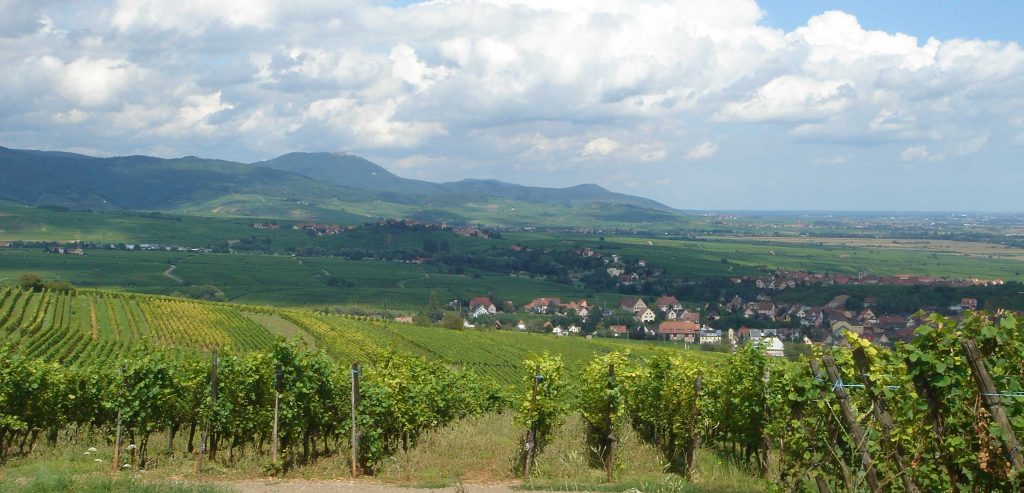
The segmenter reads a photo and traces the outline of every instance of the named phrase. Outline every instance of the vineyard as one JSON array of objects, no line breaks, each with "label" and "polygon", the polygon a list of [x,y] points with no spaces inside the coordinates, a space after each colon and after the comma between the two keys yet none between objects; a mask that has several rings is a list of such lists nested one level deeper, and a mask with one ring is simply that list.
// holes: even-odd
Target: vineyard
[{"label": "vineyard", "polygon": [[[628,426],[663,455],[667,470],[688,478],[699,475],[698,454],[712,453],[743,465],[779,491],[1021,491],[1024,487],[1024,466],[1019,439],[1024,431],[1024,324],[1010,315],[969,314],[960,322],[934,316],[918,328],[914,342],[885,350],[849,333],[843,347],[819,348],[798,363],[769,357],[759,347],[749,345],[712,361],[707,355],[615,342],[486,331],[460,331],[403,325],[296,310],[276,310],[113,293],[0,291],[5,364],[0,370],[0,455],[26,454],[39,444],[85,435],[98,436],[116,451],[112,468],[152,468],[152,454],[195,453],[198,472],[204,459],[228,468],[240,454],[261,458],[271,474],[286,474],[291,467],[333,456],[352,457],[352,474],[372,474],[386,457],[414,446],[422,433],[474,415],[514,408],[522,439],[518,448],[507,452],[524,478],[568,415],[579,413],[585,423],[591,467],[605,471],[610,482],[626,473],[616,459],[618,439]],[[316,343],[309,349],[280,339],[261,321],[273,316],[307,334]],[[156,437],[169,442],[154,452],[149,442]]]},{"label": "vineyard", "polygon": [[[177,358],[209,351],[213,348],[228,348],[241,352],[270,348],[275,338],[300,333],[338,362],[366,361],[371,354],[392,347],[400,353],[441,361],[469,369],[504,383],[518,382],[522,375],[521,361],[530,354],[546,351],[560,355],[574,368],[583,365],[594,355],[625,349],[626,345],[618,341],[569,339],[537,334],[530,335],[503,331],[460,331],[385,322],[370,318],[320,314],[311,310],[281,309],[248,305],[206,302],[169,297],[106,291],[32,291],[15,288],[0,288],[0,344],[10,344],[27,356],[68,365],[97,364],[116,361],[140,345],[167,349]],[[266,317],[274,318],[291,327],[292,333],[283,333],[265,322]],[[637,354],[652,354],[664,350],[632,343]],[[709,359],[719,355],[701,353],[694,356]]]},{"label": "vineyard", "polygon": [[170,298],[101,291],[89,292],[32,291],[3,287],[0,291],[0,336],[3,343],[16,347],[27,356],[70,365],[115,361],[138,345],[168,348],[175,355],[191,354],[214,347],[225,346],[246,350],[269,347],[275,338],[269,331],[230,306]]},{"label": "vineyard", "polygon": [[846,347],[818,349],[812,357],[799,364],[769,358],[760,349],[749,345],[734,352],[722,366],[703,365],[677,355],[658,355],[640,364],[613,353],[596,359],[570,383],[559,358],[543,357],[526,362],[535,372],[520,401],[519,421],[526,429],[523,464],[526,477],[533,454],[540,452],[552,429],[572,408],[580,411],[586,421],[594,464],[607,468],[609,482],[614,478],[615,439],[627,423],[663,452],[668,468],[690,478],[696,473],[697,451],[711,449],[752,467],[780,491],[865,491],[876,492],[985,491],[1024,491],[1024,465],[1019,438],[1024,431],[1024,325],[1009,315],[996,319],[972,313],[961,323],[935,316],[919,328],[914,342],[892,351],[881,349],[849,332]]}]

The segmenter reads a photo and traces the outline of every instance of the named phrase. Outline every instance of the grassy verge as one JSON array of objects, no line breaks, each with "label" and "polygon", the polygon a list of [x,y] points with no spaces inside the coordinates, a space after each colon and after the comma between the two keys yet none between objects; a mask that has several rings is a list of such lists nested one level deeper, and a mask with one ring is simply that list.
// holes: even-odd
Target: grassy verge
[{"label": "grassy verge", "polygon": [[[666,461],[654,447],[644,442],[630,429],[625,430],[620,439],[616,463],[615,482],[607,484],[604,470],[589,465],[584,425],[581,418],[572,415],[560,428],[552,441],[538,457],[531,480],[516,487],[527,490],[586,491],[603,491],[616,492],[634,489],[642,491],[732,493],[765,491],[765,484],[741,467],[723,460],[710,451],[699,455],[698,475],[692,483],[665,472]],[[409,486],[435,488],[455,485],[461,483],[506,483],[518,480],[520,471],[513,470],[522,430],[514,425],[511,413],[466,419],[451,426],[428,433],[409,451],[400,453],[388,460],[381,469],[377,479]]]},{"label": "grassy verge", "polygon": [[[709,451],[699,454],[698,476],[692,482],[665,472],[666,461],[654,447],[644,442],[628,427],[621,435],[616,461],[615,481],[607,484],[604,470],[590,465],[583,421],[578,415],[569,417],[537,459],[531,481],[523,483],[515,464],[523,430],[514,424],[511,412],[469,418],[427,433],[413,447],[386,460],[378,469],[376,476],[364,479],[368,482],[419,488],[460,488],[460,484],[496,484],[523,490],[586,491],[620,492],[629,490],[676,493],[733,493],[766,491],[765,483],[746,470]],[[178,449],[173,456],[162,447],[167,437],[153,435],[150,466],[146,471],[124,470],[114,475],[110,474],[111,448],[101,439],[83,438],[75,442],[62,442],[56,447],[41,445],[27,457],[12,458],[0,468],[0,492],[32,493],[41,492],[213,493],[234,487],[236,482],[264,478],[265,455],[257,455],[251,450],[222,451],[217,461],[204,461],[202,478],[193,475],[194,457],[181,450],[182,440],[177,441]],[[349,478],[346,444],[331,444],[332,453],[312,463],[293,467],[282,480],[328,480]]]},{"label": "grassy verge", "polygon": [[[98,462],[90,464],[53,456],[22,459],[7,464],[0,471],[0,492],[11,493],[198,493],[221,493],[229,490],[208,485],[165,478],[150,478],[141,473],[120,473],[116,475],[97,471]],[[105,470],[109,465],[105,460],[102,465]]]}]

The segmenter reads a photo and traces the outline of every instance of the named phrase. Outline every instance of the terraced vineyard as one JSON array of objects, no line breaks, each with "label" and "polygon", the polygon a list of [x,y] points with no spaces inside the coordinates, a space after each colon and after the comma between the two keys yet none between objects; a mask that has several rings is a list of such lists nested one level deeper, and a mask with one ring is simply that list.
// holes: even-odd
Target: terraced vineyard
[{"label": "terraced vineyard", "polygon": [[[278,336],[313,342],[338,362],[368,361],[372,352],[392,346],[400,352],[470,369],[505,383],[517,383],[522,375],[522,361],[531,354],[545,352],[561,355],[570,369],[578,368],[597,355],[629,349],[638,355],[651,355],[668,349],[634,341],[592,340],[490,330],[455,331],[439,328],[390,323],[363,318],[327,315],[308,310],[282,309],[189,300],[177,298],[106,291],[57,292],[53,291],[32,292],[15,288],[0,288],[0,343],[16,346],[28,356],[37,357],[71,366],[115,361],[139,345],[168,348],[179,357],[219,347],[245,351],[269,348]],[[691,352],[694,359],[716,358],[716,354]]]}]

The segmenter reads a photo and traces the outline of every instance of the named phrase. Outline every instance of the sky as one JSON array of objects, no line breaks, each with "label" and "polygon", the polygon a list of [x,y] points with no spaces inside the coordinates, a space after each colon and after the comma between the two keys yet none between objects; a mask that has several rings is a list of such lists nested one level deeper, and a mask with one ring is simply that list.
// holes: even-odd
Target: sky
[{"label": "sky", "polygon": [[683,209],[1024,211],[1024,28],[1024,2],[702,0],[439,0],[426,2],[338,0],[23,1],[0,0],[0,145],[101,155],[147,154],[168,157],[191,155],[251,162],[293,151],[336,151],[362,155],[403,176],[434,181],[487,178],[543,187],[595,183],[615,191],[646,196]]}]

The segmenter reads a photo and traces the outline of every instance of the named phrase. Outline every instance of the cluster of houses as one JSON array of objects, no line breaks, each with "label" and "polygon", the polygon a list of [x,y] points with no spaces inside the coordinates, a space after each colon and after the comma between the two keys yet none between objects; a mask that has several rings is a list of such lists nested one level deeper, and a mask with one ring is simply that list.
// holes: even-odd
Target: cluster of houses
[{"label": "cluster of houses", "polygon": [[[440,223],[426,222],[409,219],[396,220],[390,219],[378,221],[376,225],[383,226],[415,227],[439,230],[448,230],[460,236],[486,238],[490,237],[489,231],[472,226],[454,227],[445,222]],[[312,236],[330,236],[357,229],[355,225],[344,226],[335,224],[305,223],[293,224],[292,229],[309,231]],[[265,230],[278,230],[283,226],[275,222],[252,223],[251,228]]]},{"label": "cluster of houses", "polygon": [[61,245],[55,245],[47,249],[48,253],[63,255],[76,255],[80,256],[85,255],[84,251],[81,247],[77,245],[68,247]]},{"label": "cluster of houses", "polygon": [[[90,244],[89,247],[94,248],[104,248],[114,250],[120,249],[132,251],[136,250],[143,251],[183,251],[204,252],[209,250],[196,248],[190,249],[178,246],[164,246],[157,244],[134,244],[114,245],[116,244],[102,245]],[[84,244],[65,245],[63,244],[56,244],[45,248],[48,253],[63,255],[75,255],[80,256],[85,255]]]},{"label": "cluster of houses", "polygon": [[751,282],[760,289],[777,290],[782,290],[802,285],[852,285],[943,286],[956,287],[998,285],[1004,284],[1002,280],[962,279],[922,276],[907,274],[900,274],[888,276],[881,276],[865,273],[861,273],[854,275],[830,272],[826,273],[816,273],[779,269],[763,277],[752,277],[748,276],[732,278],[735,283]]},{"label": "cluster of houses", "polygon": [[[621,319],[623,313],[632,315],[633,324],[615,323],[607,327],[611,336],[628,338],[642,334],[642,338],[655,338],[692,344],[741,344],[748,341],[781,350],[782,341],[789,341],[830,345],[844,342],[843,331],[850,331],[883,345],[913,338],[915,328],[923,322],[913,315],[876,313],[877,298],[864,297],[862,310],[847,309],[849,295],[836,296],[822,306],[776,303],[768,294],[759,294],[756,300],[745,301],[737,295],[724,305],[708,304],[704,310],[687,308],[673,296],[660,296],[651,303],[639,297],[622,298],[616,307]],[[520,307],[524,313],[548,315],[575,315],[585,320],[598,309],[605,317],[614,315],[616,311],[585,300],[563,302],[560,298],[539,297]],[[752,328],[743,326],[722,330],[708,326],[727,311],[740,314],[747,318],[775,322],[771,328]],[[469,316],[473,319],[504,311],[487,296],[478,296],[469,300]],[[582,334],[582,327],[571,324],[565,328],[547,321],[544,328],[557,335]],[[964,297],[957,306],[948,307],[950,311],[957,312],[978,309],[978,299]],[[521,319],[515,329],[528,330]],[[514,308],[507,304],[506,309],[511,312]],[[807,334],[816,334],[813,341]]]},{"label": "cluster of houses", "polygon": [[[867,297],[863,298],[863,308],[859,310],[851,310],[846,307],[850,295],[838,295],[822,306],[776,304],[769,296],[762,294],[755,300],[746,302],[736,295],[722,308],[736,313],[740,313],[746,318],[760,318],[776,322],[791,322],[798,319],[800,328],[824,328],[824,338],[816,342],[804,337],[805,342],[815,342],[830,345],[842,339],[842,330],[849,330],[868,339],[884,345],[891,344],[898,340],[907,341],[913,338],[915,328],[923,321],[911,314],[884,314],[876,311],[877,297]],[[949,312],[959,313],[965,311],[978,309],[978,299],[966,297],[961,299],[959,304],[948,307]],[[796,341],[800,330],[791,328],[769,329],[777,332],[780,336]]]},{"label": "cluster of houses", "polygon": [[[699,323],[701,318],[699,311],[692,311],[683,308],[682,304],[673,296],[661,296],[649,307],[642,298],[636,297],[623,298],[619,304],[619,309],[628,312],[632,312],[636,320],[643,323],[652,323],[660,318],[669,321],[687,321]],[[661,318],[655,310],[661,313]]]},{"label": "cluster of houses", "polygon": [[300,223],[294,225],[291,229],[299,230],[303,230],[307,231],[314,236],[330,236],[338,234],[347,229],[354,229],[354,226],[345,227],[340,225],[332,224],[306,223]]},{"label": "cluster of houses", "polygon": [[[840,343],[844,341],[842,336],[844,331],[849,331],[882,345],[889,345],[898,340],[909,341],[914,337],[916,327],[924,322],[923,318],[913,315],[876,315],[871,309],[867,298],[864,311],[856,312],[847,310],[839,313],[833,312],[829,314],[830,326],[829,334],[821,341],[815,341],[828,345]],[[959,305],[949,307],[949,311],[960,312],[978,309],[978,301],[974,298],[962,298]],[[950,317],[955,320],[960,318],[959,313]]]},{"label": "cluster of houses", "polygon": [[534,299],[521,307],[524,312],[538,314],[573,314],[585,319],[596,309],[596,306],[586,300],[562,302],[560,298],[548,298],[543,297]]},{"label": "cluster of houses", "polygon": [[[701,311],[687,309],[674,296],[662,296],[650,304],[638,297],[623,298],[617,307],[621,311],[632,314],[635,322],[631,330],[642,332],[644,338],[657,338],[669,341],[677,341],[689,344],[730,344],[735,345],[748,341],[766,344],[770,354],[781,356],[783,332],[777,329],[761,330],[743,328],[724,331],[712,328],[702,323]],[[603,309],[586,300],[562,302],[559,298],[540,297],[522,306],[524,312],[533,314],[562,315],[573,314],[585,320],[593,311]],[[500,310],[488,296],[477,296],[468,301],[468,317],[474,319],[484,316],[497,314]],[[584,331],[578,324],[569,324],[564,327],[548,321],[543,325],[545,330],[559,336],[580,335]],[[630,338],[631,326],[622,324],[614,324],[607,327],[613,337]],[[521,320],[515,326],[516,330],[527,331],[527,324]],[[603,314],[612,315],[615,311],[604,309]],[[472,327],[468,319],[465,326]]]},{"label": "cluster of houses", "polygon": [[213,251],[208,248],[201,248],[170,245],[163,245],[154,243],[132,244],[102,244],[90,242],[82,242],[71,244],[47,244],[45,250],[49,253],[64,255],[85,255],[85,250],[90,249],[122,250],[129,251],[166,251],[198,253],[209,253]]}]

